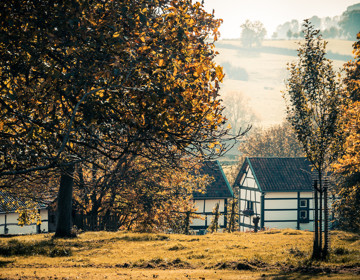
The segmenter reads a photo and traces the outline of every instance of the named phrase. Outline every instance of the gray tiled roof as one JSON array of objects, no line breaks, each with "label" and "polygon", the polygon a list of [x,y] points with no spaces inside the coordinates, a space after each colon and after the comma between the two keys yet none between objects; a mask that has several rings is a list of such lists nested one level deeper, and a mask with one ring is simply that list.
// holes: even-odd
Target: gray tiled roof
[{"label": "gray tiled roof", "polygon": [[305,158],[270,158],[252,157],[246,159],[234,184],[239,185],[243,173],[245,173],[247,166],[250,166],[256,181],[261,191],[267,192],[296,191],[312,191],[312,185],[311,166],[309,161]]},{"label": "gray tiled roof", "polygon": [[200,174],[207,174],[215,179],[206,187],[206,192],[204,193],[194,192],[193,195],[194,199],[213,198],[229,198],[233,197],[232,189],[228,182],[224,173],[221,166],[218,161],[206,161],[201,169]]},{"label": "gray tiled roof", "polygon": [[[9,212],[9,213],[14,212],[18,209],[12,204],[12,203],[16,202],[19,207],[23,207],[26,206],[26,205],[23,200],[15,198],[14,196],[9,194],[2,191],[0,191],[0,213]],[[47,207],[46,205],[42,203],[38,203],[37,206],[39,209],[43,209]]]}]

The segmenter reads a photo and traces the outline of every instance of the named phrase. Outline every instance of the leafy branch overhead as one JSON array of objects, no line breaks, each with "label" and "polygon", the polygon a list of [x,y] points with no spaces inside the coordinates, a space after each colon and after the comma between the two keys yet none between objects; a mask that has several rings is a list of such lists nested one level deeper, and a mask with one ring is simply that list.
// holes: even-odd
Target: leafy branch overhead
[{"label": "leafy branch overhead", "polygon": [[38,176],[61,176],[58,199],[59,209],[67,209],[61,215],[67,222],[65,235],[69,233],[75,166],[81,164],[106,169],[99,161],[104,158],[116,166],[120,162],[133,156],[172,167],[176,167],[183,156],[212,158],[223,154],[226,149],[226,139],[237,139],[228,135],[229,129],[223,127],[226,121],[218,95],[219,87],[224,75],[221,67],[214,62],[216,54],[214,47],[221,21],[205,11],[200,3],[186,0],[92,1],[36,1],[11,0],[0,2],[0,129],[0,173],[1,183],[6,186],[14,186],[10,180],[26,177],[31,182]]},{"label": "leafy branch overhead", "polygon": [[222,114],[223,109],[218,98],[219,84],[223,78],[222,68],[213,61],[216,54],[213,43],[207,40],[210,34],[216,38],[221,20],[216,20],[213,15],[207,14],[199,3],[192,4],[188,1],[104,1],[100,2],[74,1],[59,3],[52,1],[36,1],[32,3],[16,0],[1,2],[1,26],[2,42],[0,46],[1,60],[0,65],[1,85],[1,144],[2,148],[0,173],[4,175],[55,167],[67,162],[83,161],[89,156],[85,151],[93,150],[117,160],[124,151],[135,152],[143,145],[148,150],[149,156],[156,157],[160,152],[164,158],[175,150],[196,154],[203,149],[208,150],[209,143],[217,143],[218,138],[227,132],[220,127],[226,121]]}]

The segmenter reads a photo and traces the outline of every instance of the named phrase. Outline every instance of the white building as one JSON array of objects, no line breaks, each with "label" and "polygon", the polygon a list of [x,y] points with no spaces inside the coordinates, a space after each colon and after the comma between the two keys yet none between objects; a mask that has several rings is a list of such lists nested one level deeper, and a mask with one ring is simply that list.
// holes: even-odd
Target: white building
[{"label": "white building", "polygon": [[26,234],[32,234],[44,232],[48,232],[48,211],[46,205],[42,204],[38,204],[38,209],[41,219],[41,225],[34,224],[21,226],[18,224],[19,213],[16,212],[16,207],[10,205],[15,201],[21,208],[26,205],[20,200],[16,199],[12,196],[0,191],[0,230],[0,234],[7,234],[11,235]]},{"label": "white building", "polygon": [[213,210],[218,203],[220,215],[219,222],[219,228],[222,229],[226,228],[227,224],[226,218],[228,201],[229,199],[233,198],[233,192],[231,187],[226,178],[221,166],[218,161],[206,161],[204,165],[201,170],[201,174],[206,174],[210,176],[214,179],[206,188],[205,193],[194,192],[193,197],[197,209],[196,213],[200,215],[203,219],[194,219],[190,227],[193,230],[203,232],[210,226],[213,215]]},{"label": "white building", "polygon": [[239,221],[241,231],[250,230],[254,228],[253,219],[256,216],[260,217],[259,228],[289,228],[305,230],[313,230],[314,225],[313,222],[314,205],[312,180],[310,163],[304,158],[255,158],[246,158],[244,163],[234,183],[234,187],[239,193],[239,206],[240,210]]}]

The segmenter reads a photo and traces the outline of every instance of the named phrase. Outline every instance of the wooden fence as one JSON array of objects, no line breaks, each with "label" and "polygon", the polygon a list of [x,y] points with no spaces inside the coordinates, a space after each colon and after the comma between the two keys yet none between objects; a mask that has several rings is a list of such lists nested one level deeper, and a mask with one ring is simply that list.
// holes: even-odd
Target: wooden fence
[{"label": "wooden fence", "polygon": [[87,231],[116,231],[119,229],[120,225],[119,221],[119,217],[115,216],[110,216],[106,217],[102,216],[93,216],[78,214],[76,214],[73,218],[73,225],[82,230]]}]

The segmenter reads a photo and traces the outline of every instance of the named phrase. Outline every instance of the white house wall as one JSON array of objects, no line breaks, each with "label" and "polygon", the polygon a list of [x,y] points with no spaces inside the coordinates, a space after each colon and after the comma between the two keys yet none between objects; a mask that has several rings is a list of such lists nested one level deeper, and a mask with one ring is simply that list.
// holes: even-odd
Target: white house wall
[{"label": "white house wall", "polygon": [[[211,224],[212,216],[213,209],[214,209],[217,203],[219,203],[219,212],[222,213],[226,212],[225,205],[225,199],[207,199],[205,200],[195,200],[195,208],[197,208],[196,213],[201,215],[202,219],[193,219],[191,225],[190,225],[193,229],[197,229],[199,227],[203,227],[201,228],[206,229]],[[225,220],[224,215],[220,215],[219,220],[219,226],[224,228],[225,224]]]},{"label": "white house wall", "polygon": [[282,229],[289,228],[296,229],[297,225],[297,222],[288,222],[284,223],[278,222],[266,222],[265,230],[266,229]]},{"label": "white house wall", "polygon": [[219,211],[222,212],[224,211],[224,199],[212,200],[208,199],[210,200],[206,200],[205,207],[205,212],[212,212],[216,206],[217,203],[219,203]]},{"label": "white house wall", "polygon": [[193,219],[192,222],[191,226],[205,226],[205,222],[206,216],[204,215],[200,215],[202,219],[198,218],[199,219]]},{"label": "white house wall", "polygon": [[[313,223],[314,215],[313,211],[314,207],[313,198],[313,192],[271,192],[264,194],[264,227],[269,229],[274,228],[289,228],[305,230],[313,230],[314,225]],[[303,209],[299,209],[299,200],[306,199],[308,203],[308,216],[309,222],[304,222],[299,220],[299,211]]]},{"label": "white house wall", "polygon": [[[38,232],[36,223],[34,223],[30,225],[19,226],[18,224],[18,220],[19,214],[17,213],[1,213],[0,216],[0,234],[34,234]],[[48,232],[48,210],[44,209],[43,208],[40,212],[41,220],[42,222],[40,226],[40,231],[43,232]],[[5,231],[5,226],[9,230]],[[6,216],[6,220],[5,222],[5,218]]]},{"label": "white house wall", "polygon": [[[248,201],[252,202],[254,214],[259,216],[262,220],[261,213],[261,192],[260,192],[255,179],[251,171],[248,166],[242,178],[240,180],[240,189],[238,194],[239,202],[239,207],[240,211],[246,210],[248,205],[247,206]],[[252,228],[253,223],[252,220],[253,216],[247,216],[240,214],[239,219],[240,231],[246,231]]]},{"label": "white house wall", "polygon": [[[266,209],[271,210],[280,208],[291,209],[297,210],[297,204],[297,200],[267,200],[266,203]],[[296,203],[294,203],[295,201]],[[280,204],[282,205],[279,205]]]},{"label": "white house wall", "polygon": [[40,226],[41,232],[48,232],[48,210],[46,209],[41,209],[40,212],[41,222],[42,222]]},{"label": "white house wall", "polygon": [[[0,224],[3,228],[3,226],[5,223],[5,214],[0,214]],[[0,231],[1,233],[1,228]]]},{"label": "white house wall", "polygon": [[240,182],[241,185],[246,187],[251,188],[258,189],[258,187],[255,180],[253,175],[251,169],[248,167],[245,174],[244,175],[241,179]]},{"label": "white house wall", "polygon": [[269,199],[288,198],[292,198],[297,199],[297,192],[267,192],[266,194],[266,198]]},{"label": "white house wall", "polygon": [[[295,209],[292,211],[287,209],[284,211],[265,211],[265,221],[277,220],[278,221],[285,221],[292,220],[296,221],[297,219],[298,214],[297,213],[297,209]],[[266,225],[267,227],[267,224]]]}]

